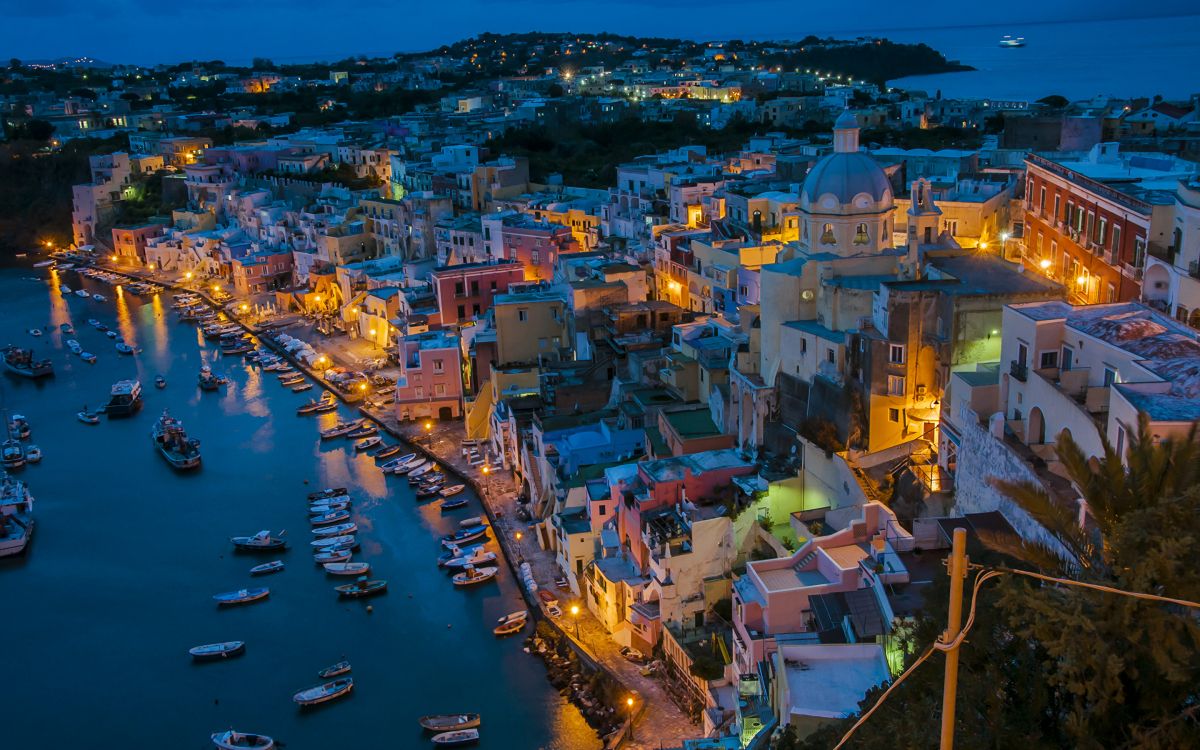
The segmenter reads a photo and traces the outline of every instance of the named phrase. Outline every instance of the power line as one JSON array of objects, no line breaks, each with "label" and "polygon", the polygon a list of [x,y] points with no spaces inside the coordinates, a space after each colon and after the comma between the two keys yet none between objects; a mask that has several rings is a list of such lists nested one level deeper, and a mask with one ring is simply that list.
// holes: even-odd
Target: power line
[{"label": "power line", "polygon": [[934,653],[935,647],[931,645],[926,651],[895,680],[868,711],[864,713],[843,737],[839,743],[835,746],[834,750],[838,750],[843,747],[853,734],[884,702],[892,691],[908,677],[911,673]]}]

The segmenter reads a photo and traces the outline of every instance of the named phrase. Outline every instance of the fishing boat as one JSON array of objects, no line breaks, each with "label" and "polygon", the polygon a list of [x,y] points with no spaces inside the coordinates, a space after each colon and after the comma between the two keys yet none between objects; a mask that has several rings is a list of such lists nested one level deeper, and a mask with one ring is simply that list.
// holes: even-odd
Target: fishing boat
[{"label": "fishing boat", "polygon": [[92,318],[87,320],[88,324],[99,330],[102,329],[101,323],[96,319]]},{"label": "fishing boat", "polygon": [[374,437],[370,437],[359,441],[354,444],[354,451],[359,452],[366,451],[379,445],[382,441],[381,437],[376,436]]},{"label": "fishing boat", "polygon": [[223,383],[224,379],[214,374],[208,365],[204,365],[200,369],[198,377],[198,384],[201,390],[208,391],[213,391],[218,390]]},{"label": "fishing boat", "polygon": [[374,454],[374,458],[379,459],[389,458],[403,450],[402,445],[396,444],[386,446]]},{"label": "fishing boat", "polygon": [[115,347],[119,353],[129,355],[135,352],[134,348],[128,344],[123,342],[118,342]]},{"label": "fishing boat", "polygon": [[342,678],[303,690],[294,694],[293,701],[302,706],[310,706],[326,702],[347,694],[353,689],[353,678]]},{"label": "fishing boat", "polygon": [[249,571],[250,575],[260,575],[274,573],[283,570],[286,565],[280,560],[275,560],[269,562],[254,566]]},{"label": "fishing boat", "polygon": [[437,468],[437,464],[431,460],[418,465],[417,467],[409,471],[408,475],[410,479],[418,478]]},{"label": "fishing boat", "polygon": [[442,511],[456,510],[464,507],[469,504],[466,498],[458,497],[460,498],[447,499],[442,502],[440,507]]},{"label": "fishing boat", "polygon": [[25,455],[27,463],[39,463],[43,456],[43,454],[39,446],[35,445],[29,445],[25,451]]},{"label": "fishing boat", "polygon": [[19,414],[13,414],[9,420],[8,424],[10,436],[21,440],[28,439],[31,434],[31,426],[26,416]]},{"label": "fishing boat", "polygon": [[479,730],[473,728],[441,733],[434,735],[431,739],[435,745],[444,746],[456,746],[470,744],[477,742],[480,737]]},{"label": "fishing boat", "polygon": [[320,432],[320,438],[323,440],[335,438],[343,436],[357,429],[360,426],[361,420],[356,420],[349,422],[340,422],[336,425]]},{"label": "fishing boat", "polygon": [[377,434],[378,428],[373,424],[366,424],[346,434],[347,437],[353,439],[366,438]]},{"label": "fishing boat", "polygon": [[479,727],[481,723],[481,718],[479,713],[464,713],[458,714],[424,715],[418,719],[420,726],[427,731],[438,732],[460,731]]},{"label": "fishing boat", "polygon": [[494,552],[488,551],[482,547],[478,547],[468,554],[463,556],[452,558],[444,566],[448,568],[470,568],[476,566],[484,566],[496,562],[497,556]]},{"label": "fishing boat", "polygon": [[410,453],[405,455],[388,461],[381,465],[381,470],[389,472],[394,472],[399,473],[400,469],[414,463],[417,459],[416,453]]},{"label": "fishing boat", "polygon": [[440,538],[443,546],[458,545],[464,544],[484,538],[487,533],[487,526],[479,526],[467,528],[451,534],[444,535]]},{"label": "fishing boat", "polygon": [[120,335],[115,331],[109,330],[105,332],[105,337],[112,339],[117,339]]},{"label": "fishing boat", "polygon": [[85,351],[81,351],[79,355],[81,359],[90,364],[94,364],[97,360],[96,355]]},{"label": "fishing boat", "polygon": [[322,679],[328,679],[348,673],[352,670],[351,663],[345,659],[318,671],[317,676]]},{"label": "fishing boat", "polygon": [[38,378],[53,375],[53,365],[49,359],[33,359],[32,350],[24,349],[14,346],[9,346],[4,351],[3,363],[7,371],[19,376],[29,378]]},{"label": "fishing boat", "polygon": [[196,661],[203,661],[229,658],[244,653],[245,647],[245,641],[230,641],[197,646],[189,649],[189,653]]},{"label": "fishing boat", "polygon": [[110,400],[105,409],[105,414],[110,418],[131,416],[139,411],[143,405],[141,384],[136,380],[122,380],[115,383],[110,390]]},{"label": "fishing boat", "polygon": [[309,521],[311,525],[315,527],[328,526],[332,524],[337,524],[344,521],[349,518],[350,514],[348,510],[342,509],[331,510],[321,514],[310,516]]},{"label": "fishing boat", "polygon": [[466,488],[463,483],[444,488],[440,492],[441,496],[448,498],[460,493]]},{"label": "fishing boat", "polygon": [[467,566],[464,572],[456,574],[452,577],[452,581],[455,586],[468,586],[480,584],[492,580],[498,572],[499,568],[495,566],[490,566],[476,569],[472,566]]},{"label": "fishing boat", "polygon": [[163,457],[172,467],[179,470],[196,468],[201,465],[200,441],[195,438],[188,438],[181,422],[172,417],[165,410],[152,430],[152,441]]},{"label": "fishing boat", "polygon": [[0,557],[17,555],[24,551],[32,537],[35,521],[32,512],[33,498],[24,483],[4,474],[0,480]]},{"label": "fishing boat", "polygon": [[156,388],[161,389],[166,388],[167,382],[164,376],[160,374],[155,377],[154,381]]},{"label": "fishing boat", "polygon": [[305,380],[303,375],[298,374],[280,379],[280,384],[285,387],[291,388],[290,387],[303,383]]},{"label": "fishing boat", "polygon": [[269,588],[265,587],[245,589],[213,595],[213,599],[217,602],[219,606],[229,606],[253,602],[266,598],[270,592]]},{"label": "fishing boat", "polygon": [[353,534],[359,529],[354,522],[347,522],[326,526],[320,526],[313,528],[311,532],[314,536],[322,538],[327,537],[334,537]]},{"label": "fishing boat", "polygon": [[528,610],[518,610],[502,616],[497,621],[498,625],[503,625],[517,621],[525,621],[528,617]]},{"label": "fishing boat", "polygon": [[362,579],[350,584],[346,584],[335,586],[335,590],[341,597],[354,598],[361,598],[380,594],[386,591],[387,583],[386,579],[368,580]]},{"label": "fishing boat", "polygon": [[78,354],[82,349],[82,348],[78,341],[74,339],[67,339],[65,342],[66,346],[74,353]]},{"label": "fishing boat", "polygon": [[63,284],[59,286],[60,292],[64,295],[68,295],[72,293],[72,290],[67,285]]},{"label": "fishing boat", "polygon": [[334,562],[323,564],[324,571],[332,575],[360,576],[367,575],[370,571],[370,564],[366,562]]},{"label": "fishing boat", "polygon": [[273,750],[277,747],[275,741],[269,736],[250,733],[242,733],[231,729],[226,731],[212,734],[211,738],[215,746],[224,750]]},{"label": "fishing boat", "polygon": [[322,402],[316,400],[310,399],[309,402],[297,408],[297,415],[305,415],[316,414],[318,409]]},{"label": "fishing boat", "polygon": [[290,389],[293,393],[297,393],[304,392],[310,390],[314,387],[313,383],[309,382],[302,382],[298,384],[291,387]]},{"label": "fishing boat", "polygon": [[477,543],[462,546],[454,545],[447,545],[447,551],[438,556],[438,563],[439,567],[446,567],[450,561],[456,558],[471,554],[476,550],[484,547],[484,543]]},{"label": "fishing boat", "polygon": [[358,543],[355,536],[351,535],[339,535],[330,537],[323,537],[310,542],[310,546],[317,548],[321,548],[342,547]]},{"label": "fishing boat", "polygon": [[92,299],[98,302],[104,302],[108,299],[103,295],[98,293],[92,294]]},{"label": "fishing boat", "polygon": [[250,551],[271,551],[285,549],[287,544],[285,540],[280,537],[272,537],[269,530],[263,530],[252,536],[245,536],[231,537],[230,540],[236,549]]},{"label": "fishing boat", "polygon": [[340,563],[348,562],[351,558],[353,553],[349,550],[341,549],[335,549],[333,550],[325,550],[314,554],[314,562],[317,564]]},{"label": "fishing boat", "polygon": [[338,405],[337,400],[330,399],[320,404],[316,409],[316,413],[328,413],[336,410]]},{"label": "fishing boat", "polygon": [[98,424],[100,420],[98,413],[88,410],[88,406],[84,405],[83,409],[76,414],[78,420],[83,423],[93,425]]},{"label": "fishing boat", "polygon": [[460,528],[466,528],[485,524],[483,518],[479,516],[470,517],[471,518],[462,519],[459,523]]},{"label": "fishing boat", "polygon": [[335,487],[333,488],[327,488],[309,493],[307,498],[310,502],[332,498],[348,496],[348,489],[345,487]]}]

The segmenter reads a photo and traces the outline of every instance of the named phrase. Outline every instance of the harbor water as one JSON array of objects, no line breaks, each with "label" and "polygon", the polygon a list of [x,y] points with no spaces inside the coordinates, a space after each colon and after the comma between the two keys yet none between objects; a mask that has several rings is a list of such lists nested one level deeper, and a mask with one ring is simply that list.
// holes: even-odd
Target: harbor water
[{"label": "harbor water", "polygon": [[[295,408],[321,392],[290,393],[273,374],[226,355],[170,311],[170,295],[136,297],[70,272],[0,268],[0,344],[13,343],[53,359],[56,376],[35,381],[3,376],[4,407],[28,417],[45,459],[18,472],[35,496],[36,534],[24,556],[0,560],[0,601],[5,689],[1,746],[8,748],[210,747],[209,734],[229,728],[272,735],[290,750],[331,747],[416,748],[432,746],[416,720],[427,713],[481,712],[481,748],[596,748],[601,744],[576,710],[553,689],[539,660],[523,652],[521,636],[497,640],[491,631],[498,617],[523,606],[509,570],[502,566],[499,581],[461,590],[436,565],[440,534],[458,529],[458,520],[483,513],[475,497],[466,508],[442,514],[436,504],[418,504],[403,478],[383,476],[370,456],[354,455],[350,440],[319,441],[317,432],[337,421],[338,414],[296,417]],[[332,588],[351,579],[329,577],[311,560],[305,495],[324,486],[348,486],[362,547],[353,559],[372,563],[372,576],[390,580],[386,595],[360,601],[340,601]],[[189,435],[200,439],[204,465],[196,472],[178,473],[151,446],[150,428],[165,407],[183,422]],[[114,381],[136,377],[144,386],[145,408],[135,417],[85,425],[74,416],[82,406],[101,407]],[[315,709],[301,710],[290,699],[294,692],[320,683],[317,671],[345,657],[353,664],[353,694]],[[235,554],[228,538],[262,530],[284,531],[291,548],[280,555]],[[188,648],[225,640],[245,640],[247,653],[229,661],[193,665]],[[219,611],[212,595],[249,586],[270,586],[267,600]],[[232,381],[218,393],[198,390],[197,371],[205,362]],[[123,357],[88,318],[114,328],[141,353]],[[249,567],[279,557],[287,566],[281,573],[252,579]],[[106,302],[61,295],[60,283],[106,295]],[[70,352],[64,342],[72,337],[99,359],[91,366]],[[59,334],[62,322],[74,325],[75,336]],[[165,375],[167,387],[155,389],[155,375]]]}]

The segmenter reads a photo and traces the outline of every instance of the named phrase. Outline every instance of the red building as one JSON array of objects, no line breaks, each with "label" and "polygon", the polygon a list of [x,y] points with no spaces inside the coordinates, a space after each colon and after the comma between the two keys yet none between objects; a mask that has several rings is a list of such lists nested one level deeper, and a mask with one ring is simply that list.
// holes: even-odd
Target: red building
[{"label": "red building", "polygon": [[113,227],[112,232],[113,248],[121,263],[145,263],[145,251],[148,239],[163,235],[164,225],[157,223],[149,223],[130,227]]},{"label": "red building", "polygon": [[501,257],[519,262],[524,269],[524,280],[535,281],[549,280],[553,278],[555,264],[560,254],[581,251],[579,244],[572,234],[570,227],[536,220],[526,215],[506,216],[501,225]]},{"label": "red building", "polygon": [[458,325],[484,314],[491,308],[495,295],[506,293],[510,285],[524,280],[524,270],[516,261],[503,260],[492,263],[475,263],[441,267],[433,270],[433,284],[442,323],[447,326]]},{"label": "red building", "polygon": [[265,250],[240,258],[232,258],[231,263],[231,275],[236,292],[244,295],[255,294],[288,287],[291,282],[293,267],[293,257],[291,251],[279,251]]},{"label": "red building", "polygon": [[1025,201],[1024,264],[1064,284],[1073,303],[1090,304],[1139,299],[1146,254],[1165,251],[1171,230],[1174,183],[1192,173],[1195,166],[1164,154],[1121,154],[1116,143],[1101,143],[1086,153],[1065,153],[1046,156],[1031,154],[1026,158],[1027,176]]}]

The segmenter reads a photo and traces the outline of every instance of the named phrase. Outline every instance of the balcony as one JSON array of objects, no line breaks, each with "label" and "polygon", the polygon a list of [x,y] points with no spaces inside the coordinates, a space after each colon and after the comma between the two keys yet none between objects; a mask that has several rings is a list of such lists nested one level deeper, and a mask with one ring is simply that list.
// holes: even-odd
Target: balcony
[{"label": "balcony", "polygon": [[1010,375],[1015,379],[1021,382],[1026,382],[1028,377],[1028,366],[1013,359],[1010,363]]}]

